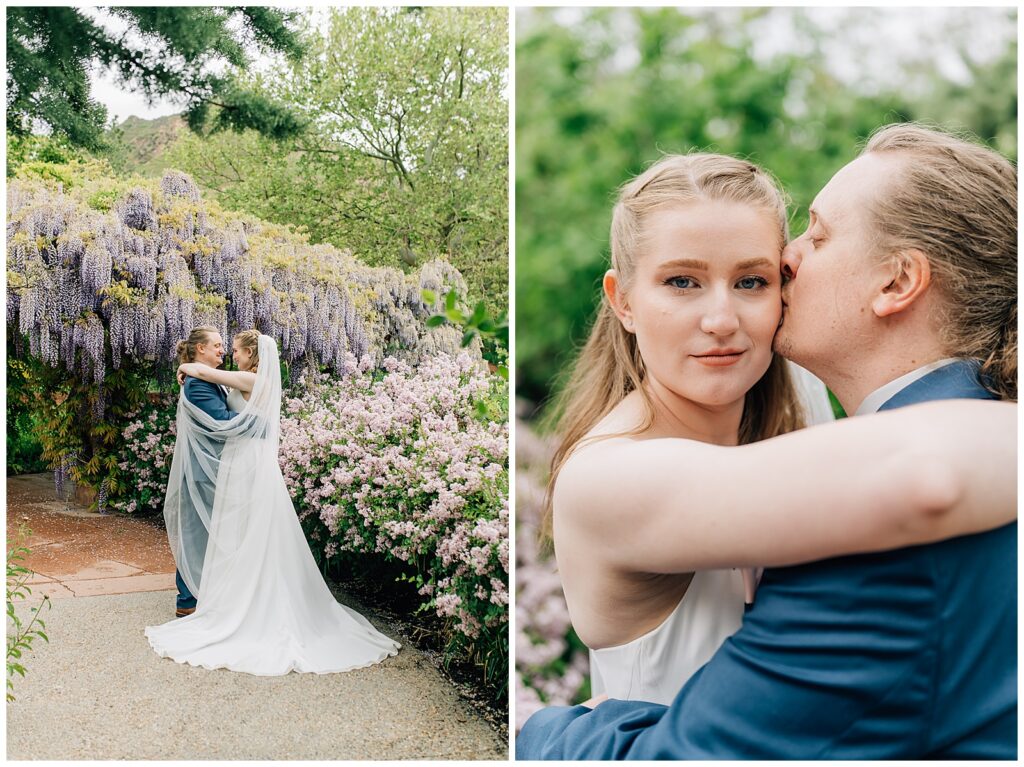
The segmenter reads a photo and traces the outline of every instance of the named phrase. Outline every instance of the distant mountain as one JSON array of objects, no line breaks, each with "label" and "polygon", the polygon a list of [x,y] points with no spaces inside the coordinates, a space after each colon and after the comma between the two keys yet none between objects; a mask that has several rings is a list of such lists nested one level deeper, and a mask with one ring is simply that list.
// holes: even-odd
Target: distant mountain
[{"label": "distant mountain", "polygon": [[135,172],[145,175],[159,175],[165,168],[163,157],[167,150],[175,141],[182,131],[189,130],[182,115],[172,115],[149,120],[133,116],[127,118],[112,130],[106,133],[113,146],[108,159],[117,170],[124,172]]}]

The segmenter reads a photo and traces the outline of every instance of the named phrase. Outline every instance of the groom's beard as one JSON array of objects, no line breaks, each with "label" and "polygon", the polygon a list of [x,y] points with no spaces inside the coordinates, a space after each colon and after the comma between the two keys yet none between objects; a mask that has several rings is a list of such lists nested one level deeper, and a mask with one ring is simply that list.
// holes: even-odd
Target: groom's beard
[{"label": "groom's beard", "polygon": [[783,311],[780,319],[779,326],[773,339],[772,348],[773,352],[787,359],[791,359],[790,354],[793,347],[792,341],[785,327],[786,319],[788,312],[788,306],[784,300],[783,307]]},{"label": "groom's beard", "polygon": [[783,357],[792,361],[791,354],[793,347],[792,340],[787,336],[785,336],[778,330],[773,340],[773,352]]}]

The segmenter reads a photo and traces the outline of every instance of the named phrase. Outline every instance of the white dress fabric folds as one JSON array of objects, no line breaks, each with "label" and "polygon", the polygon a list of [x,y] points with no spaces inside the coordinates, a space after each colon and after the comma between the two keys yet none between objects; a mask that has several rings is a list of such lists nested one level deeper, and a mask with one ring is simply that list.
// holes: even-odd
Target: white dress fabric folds
[{"label": "white dress fabric folds", "polygon": [[606,694],[613,699],[643,701],[669,705],[686,682],[715,652],[725,640],[741,627],[744,608],[744,583],[739,569],[699,571],[695,573],[682,599],[673,611],[659,626],[640,637],[624,644],[590,651],[591,691],[593,695]]},{"label": "white dress fabric folds", "polygon": [[276,343],[269,337],[260,335],[257,381],[245,409],[231,421],[217,421],[181,396],[178,403],[177,438],[164,510],[170,545],[183,579],[198,600],[194,614],[144,630],[154,650],[163,657],[210,669],[222,668],[264,676],[301,672],[331,673],[369,666],[397,653],[400,645],[377,631],[365,617],[337,602],[320,574],[296,515],[278,463],[281,382]]}]

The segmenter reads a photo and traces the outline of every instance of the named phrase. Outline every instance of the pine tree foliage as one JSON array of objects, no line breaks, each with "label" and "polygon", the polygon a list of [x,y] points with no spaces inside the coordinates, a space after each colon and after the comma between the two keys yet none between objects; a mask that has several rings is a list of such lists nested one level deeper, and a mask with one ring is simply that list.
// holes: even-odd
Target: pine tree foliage
[{"label": "pine tree foliage", "polygon": [[65,138],[72,144],[94,150],[102,148],[107,111],[90,93],[89,71],[97,64],[116,72],[125,86],[152,99],[172,95],[186,100],[188,121],[193,130],[204,127],[209,119],[213,130],[250,128],[277,140],[298,134],[304,125],[302,119],[270,97],[239,85],[229,74],[218,74],[212,64],[227,63],[230,72],[244,70],[248,63],[247,49],[254,47],[298,60],[303,50],[295,27],[298,11],[256,7],[110,7],[106,9],[116,23],[128,26],[125,34],[112,33],[81,8],[43,6],[7,8],[7,128],[9,135],[26,136],[43,124],[56,136]]}]

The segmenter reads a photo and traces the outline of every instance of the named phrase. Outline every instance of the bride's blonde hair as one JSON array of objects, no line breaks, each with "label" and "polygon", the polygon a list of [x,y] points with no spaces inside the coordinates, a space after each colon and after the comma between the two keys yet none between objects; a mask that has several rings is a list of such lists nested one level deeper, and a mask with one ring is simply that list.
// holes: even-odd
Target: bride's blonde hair
[{"label": "bride's blonde hair", "polygon": [[[659,209],[705,200],[745,203],[771,213],[778,223],[780,251],[788,239],[787,201],[779,185],[766,171],[747,161],[717,154],[668,155],[621,187],[611,222],[611,265],[617,272],[622,291],[626,291],[632,282],[646,218]],[[561,438],[553,457],[540,534],[545,543],[551,541],[552,495],[560,470],[575,447],[584,441],[585,435],[630,392],[640,390],[645,406],[644,420],[626,435],[639,434],[650,428],[654,417],[653,403],[644,385],[645,366],[633,333],[626,331],[603,294],[597,317],[565,387],[561,391],[548,418]],[[804,427],[804,414],[783,359],[776,354],[764,376],[747,392],[739,432],[739,444],[746,444]]]},{"label": "bride's blonde hair", "polygon": [[259,361],[258,346],[258,342],[260,334],[255,328],[235,333],[234,340],[238,342],[241,347],[248,350],[251,354],[251,363],[250,372],[257,372]]}]

